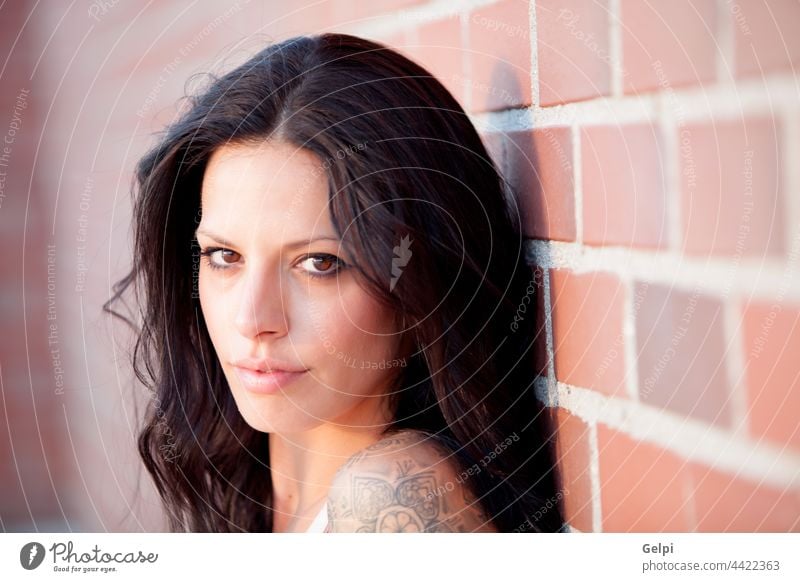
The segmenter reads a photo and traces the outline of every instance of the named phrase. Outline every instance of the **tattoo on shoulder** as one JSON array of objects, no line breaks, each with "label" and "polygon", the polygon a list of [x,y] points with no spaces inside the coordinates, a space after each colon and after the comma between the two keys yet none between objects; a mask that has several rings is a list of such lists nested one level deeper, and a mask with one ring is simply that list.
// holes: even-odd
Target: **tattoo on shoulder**
[{"label": "tattoo on shoulder", "polygon": [[[382,463],[373,458],[361,463],[366,457],[351,459],[338,473],[329,495],[329,523],[326,531],[344,531],[389,533],[412,532],[457,532],[496,531],[477,500],[465,484],[457,480],[456,473],[440,460],[432,462],[431,453],[404,449],[402,453],[394,453]],[[391,444],[373,450],[390,447]]]},{"label": "tattoo on shoulder", "polygon": [[378,451],[394,446],[404,443],[403,438],[395,437],[391,437],[382,439],[375,443],[367,447],[363,450],[370,452]]}]

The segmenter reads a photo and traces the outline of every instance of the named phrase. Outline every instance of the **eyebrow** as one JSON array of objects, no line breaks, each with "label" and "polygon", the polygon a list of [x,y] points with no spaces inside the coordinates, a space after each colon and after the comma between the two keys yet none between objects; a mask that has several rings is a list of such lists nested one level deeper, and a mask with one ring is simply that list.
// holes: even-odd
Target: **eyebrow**
[{"label": "eyebrow", "polygon": [[[227,246],[237,246],[232,242],[227,240],[223,237],[206,229],[199,228],[195,231],[195,235],[201,234],[210,238],[220,244]],[[309,244],[316,241],[325,240],[339,241],[339,237],[325,236],[321,236],[315,238],[291,242],[284,245],[284,248],[293,248]]]}]

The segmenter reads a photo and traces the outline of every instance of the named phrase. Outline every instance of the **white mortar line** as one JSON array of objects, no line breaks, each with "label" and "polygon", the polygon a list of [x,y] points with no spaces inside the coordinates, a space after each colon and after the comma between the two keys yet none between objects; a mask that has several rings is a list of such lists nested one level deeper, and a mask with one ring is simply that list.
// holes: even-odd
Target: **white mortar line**
[{"label": "white mortar line", "polygon": [[660,152],[664,170],[665,202],[668,248],[672,251],[676,252],[680,250],[682,229],[681,224],[681,202],[682,198],[681,185],[681,175],[680,162],[678,153],[679,147],[678,131],[677,127],[681,122],[670,109],[667,103],[667,99],[661,100],[660,115],[661,125],[660,129],[662,153]]},{"label": "white mortar line", "polygon": [[623,93],[623,50],[620,0],[609,0],[608,20],[609,22],[608,32],[609,48],[609,58],[611,67],[611,94],[615,97],[620,97]]},{"label": "white mortar line", "polygon": [[557,404],[588,424],[601,423],[627,435],[638,441],[650,443],[670,451],[686,460],[699,463],[760,483],[767,483],[779,488],[800,489],[800,454],[765,442],[758,442],[742,438],[727,430],[707,424],[696,419],[684,417],[672,412],[621,399],[608,397],[592,390],[571,386],[558,382]]},{"label": "white mortar line", "polygon": [[[713,84],[675,88],[673,96],[675,109],[681,111],[684,123],[698,123],[730,119],[739,122],[743,116],[774,116],[776,109],[796,108],[798,96],[797,79],[789,73],[777,73],[757,79],[745,79],[737,81],[734,97],[729,86]],[[516,109],[476,114],[470,118],[478,127],[486,123],[510,129],[530,129],[538,127],[570,125],[574,123],[585,125],[633,123],[653,123],[657,121],[658,103],[663,97],[663,93],[656,92],[618,97],[602,98],[542,108]]]},{"label": "white mortar line", "polygon": [[[599,454],[596,422],[588,422],[587,427],[588,440],[587,444],[589,460],[589,473],[592,514],[592,532],[602,532],[602,526],[601,485],[599,471]],[[542,378],[538,378],[535,382],[535,393],[538,399],[547,406],[553,408],[562,406],[559,393],[554,389],[549,389],[549,383]]]},{"label": "white mortar line", "polygon": [[445,18],[454,18],[468,13],[477,8],[495,4],[497,0],[460,0],[457,4],[450,0],[433,0],[433,1],[418,5],[389,12],[381,15],[343,24],[353,35],[358,33],[381,36],[396,33]]},{"label": "white mortar line", "polygon": [[624,361],[625,389],[629,398],[634,401],[639,401],[638,384],[638,364],[637,359],[638,347],[636,341],[635,320],[636,316],[634,308],[635,286],[631,278],[624,275],[621,279],[624,292],[622,332],[623,336],[623,344],[622,349]]},{"label": "white mortar line", "polygon": [[589,465],[592,501],[592,524],[593,532],[602,532],[602,516],[601,493],[601,486],[599,470],[599,454],[596,422],[589,423],[588,438],[589,457],[590,461]]},{"label": "white mortar line", "polygon": [[716,74],[717,82],[727,86],[730,88],[735,84],[735,69],[736,65],[735,52],[735,33],[733,20],[730,7],[727,0],[717,0],[716,12],[717,14],[716,47]]},{"label": "white mortar line", "polygon": [[725,298],[732,289],[746,290],[757,298],[768,300],[775,298],[777,288],[780,298],[800,303],[800,281],[795,275],[800,247],[800,238],[794,240],[794,252],[789,263],[779,258],[743,257],[732,272],[731,265],[733,257],[711,257],[684,255],[674,252],[655,252],[651,250],[622,247],[603,247],[585,246],[557,241],[527,240],[527,259],[529,263],[548,268],[569,268],[577,273],[599,271],[613,273],[620,277],[629,276],[636,280],[662,284],[679,289],[693,290],[697,288],[704,294]]},{"label": "white mortar line", "polygon": [[743,320],[740,314],[741,300],[737,294],[732,294],[727,300],[722,303],[723,317],[723,333],[726,340],[725,369],[728,379],[730,409],[734,434],[746,436],[748,428],[748,406],[746,369],[744,353]]},{"label": "white mortar line", "polygon": [[556,380],[554,368],[554,348],[552,316],[551,287],[550,275],[549,270],[545,268],[543,270],[543,289],[544,297],[546,346],[547,368],[548,392],[552,398],[557,392],[556,387]]},{"label": "white mortar line", "polygon": [[788,255],[791,251],[794,242],[800,235],[800,165],[798,161],[800,157],[800,111],[796,105],[800,100],[800,87],[797,86],[795,107],[787,107],[780,117],[779,139],[781,156],[779,163],[783,173],[780,177],[781,186],[779,192],[783,199],[784,217],[785,245]]},{"label": "white mortar line", "polygon": [[534,108],[539,106],[540,101],[539,90],[538,52],[538,46],[537,23],[535,7],[535,1],[529,2],[529,29],[530,39],[531,61],[531,77],[530,75],[532,103]]},{"label": "white mortar line", "polygon": [[554,408],[558,406],[558,396],[556,388],[550,389],[550,382],[548,378],[539,376],[534,380],[534,392],[538,400],[546,406]]}]

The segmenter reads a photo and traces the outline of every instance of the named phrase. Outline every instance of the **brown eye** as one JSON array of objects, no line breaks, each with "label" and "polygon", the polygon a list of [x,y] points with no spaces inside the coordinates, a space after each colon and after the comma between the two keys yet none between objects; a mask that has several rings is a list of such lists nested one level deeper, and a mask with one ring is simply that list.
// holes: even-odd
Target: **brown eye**
[{"label": "brown eye", "polygon": [[315,268],[320,271],[326,272],[334,263],[331,259],[327,258],[317,258],[313,259]]},{"label": "brown eye", "polygon": [[230,250],[217,247],[212,247],[201,250],[200,254],[205,260],[206,263],[210,268],[222,270],[229,268],[227,265],[235,264],[237,260],[242,256],[238,253]]},{"label": "brown eye", "polygon": [[344,267],[343,261],[334,255],[326,254],[320,254],[308,256],[300,262],[307,274],[314,277],[326,277],[331,276]]},{"label": "brown eye", "polygon": [[229,250],[225,249],[220,251],[223,261],[228,264],[234,263],[239,258],[239,254],[234,251]]}]

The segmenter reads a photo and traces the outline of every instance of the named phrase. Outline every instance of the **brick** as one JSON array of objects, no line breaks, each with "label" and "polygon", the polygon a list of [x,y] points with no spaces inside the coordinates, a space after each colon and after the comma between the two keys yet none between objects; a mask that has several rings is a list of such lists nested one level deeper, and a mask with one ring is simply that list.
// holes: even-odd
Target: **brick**
[{"label": "brick", "polygon": [[784,70],[789,71],[796,70],[800,61],[800,37],[797,33],[797,24],[800,20],[800,4],[794,0],[772,0],[768,3],[738,2],[728,6],[728,16],[733,22],[735,38],[735,65],[737,75],[742,77],[767,74],[774,71]]},{"label": "brick", "polygon": [[714,81],[716,74],[716,13],[714,0],[675,0],[659,3],[642,2],[638,0],[624,0],[621,4],[621,21],[623,68],[623,84],[626,94],[657,89],[662,82],[667,88]]},{"label": "brick", "polygon": [[418,43],[410,51],[418,62],[427,69],[439,80],[445,85],[464,109],[465,105],[465,80],[463,65],[464,54],[460,20],[454,17],[424,25],[418,29]]},{"label": "brick", "polygon": [[150,5],[143,6],[135,3],[123,3],[125,2],[109,3],[98,2],[89,4],[84,11],[76,11],[82,19],[87,17],[91,23],[95,25],[101,22],[104,28],[113,29],[123,29],[145,11],[150,8]]},{"label": "brick", "polygon": [[800,370],[796,360],[800,352],[800,306],[795,305],[759,303],[754,302],[743,307],[743,327],[748,404],[748,424],[750,432],[758,439],[765,438],[782,447],[787,445],[800,450],[800,424],[797,419],[800,408]]},{"label": "brick", "polygon": [[[11,55],[18,41],[16,33],[24,30],[25,21],[29,18],[29,7],[22,3],[15,3],[3,6],[3,29],[5,34],[0,35],[0,54]],[[8,68],[7,73],[18,74],[17,70],[22,68],[20,65],[20,60],[27,60],[25,54],[20,51],[16,51],[13,59],[9,59],[7,63]],[[10,33],[14,30],[14,34]]]},{"label": "brick", "polygon": [[625,364],[622,333],[625,296],[624,288],[615,276],[604,273],[576,274],[564,269],[551,271],[551,296],[555,373],[558,380],[568,384],[593,389],[609,395],[624,396]]},{"label": "brick", "polygon": [[415,60],[416,56],[409,45],[408,36],[407,31],[397,31],[393,32],[383,31],[378,31],[374,33],[364,33],[362,37],[374,41],[384,45],[400,53],[410,59]]},{"label": "brick", "polygon": [[592,490],[589,470],[590,464],[589,434],[590,428],[586,423],[563,408],[548,409],[556,437],[555,453],[557,469],[557,489],[562,495],[561,504],[564,521],[583,532],[593,531],[592,512]]},{"label": "brick", "polygon": [[692,490],[694,511],[697,519],[696,532],[800,532],[800,490],[787,488],[783,489],[746,480],[697,464],[692,464],[690,468],[693,484]]},{"label": "brick", "polygon": [[372,0],[368,2],[354,2],[350,0],[334,0],[328,3],[332,5],[331,23],[332,27],[343,27],[369,24],[363,20],[388,14],[392,12],[412,8],[423,3],[423,0]]},{"label": "brick", "polygon": [[[315,34],[336,29],[344,20],[335,11],[334,2],[316,3],[308,2],[300,3],[290,0],[272,0],[267,8],[257,3],[242,3],[242,9],[235,13],[224,36],[229,38],[234,35],[239,38],[253,37],[258,38],[265,38],[262,46],[274,40],[280,40],[302,34]],[[226,10],[233,10],[228,6],[222,6],[215,11],[224,14]],[[214,14],[209,20],[213,21],[218,15]]]},{"label": "brick", "polygon": [[684,490],[688,476],[682,461],[673,454],[654,445],[638,442],[627,436],[603,425],[597,426],[602,518],[602,531],[607,532],[674,532],[687,531],[691,525]]},{"label": "brick", "polygon": [[[181,3],[151,3],[141,7],[130,18],[135,22],[127,34],[120,34],[125,26],[111,27],[100,25],[99,32],[92,35],[99,48],[96,55],[89,54],[82,64],[93,72],[103,69],[102,76],[117,80],[115,95],[120,83],[141,76],[148,80],[148,91],[162,87],[166,78],[182,86],[189,75],[199,69],[207,72],[226,49],[231,36],[245,37],[249,34],[265,34],[263,45],[301,31],[291,18],[280,18],[275,15],[262,17],[256,6],[242,3],[238,10],[235,5],[189,9]],[[262,47],[254,43],[250,45],[254,53]],[[282,6],[276,7],[285,11],[288,3],[282,0]],[[108,10],[108,15],[116,14],[117,6]],[[311,12],[302,11],[307,17]],[[163,33],[168,25],[169,33]],[[96,60],[96,64],[87,64]]]},{"label": "brick", "polygon": [[507,152],[509,179],[519,198],[525,234],[529,237],[551,240],[573,241],[576,237],[574,185],[574,175],[571,132],[569,127],[547,127],[539,129],[513,132],[509,134]]},{"label": "brick", "polygon": [[667,244],[667,227],[664,174],[660,153],[660,146],[656,128],[648,125],[584,127],[581,131],[581,155],[583,198],[583,237],[586,244],[636,246],[661,248]]},{"label": "brick", "polygon": [[[67,479],[55,460],[69,457],[62,430],[63,411],[49,392],[52,381],[50,354],[45,337],[47,288],[46,273],[46,244],[55,240],[54,224],[55,192],[64,190],[52,187],[52,160],[45,162],[36,156],[47,107],[39,97],[51,88],[47,69],[55,49],[46,52],[34,79],[31,74],[43,47],[39,34],[49,23],[47,12],[34,11],[27,2],[2,7],[0,45],[10,57],[4,68],[4,87],[0,101],[4,142],[0,148],[8,157],[8,165],[0,168],[4,182],[0,204],[2,256],[0,260],[0,320],[3,326],[0,341],[0,368],[2,435],[0,439],[0,517],[4,531],[31,531],[45,527],[48,520],[60,514],[57,496],[67,488],[55,492],[53,484],[66,485]],[[21,125],[14,130],[11,126],[18,95],[23,95],[22,89],[28,89],[27,108],[16,110],[21,116]],[[50,131],[47,136],[49,143],[58,138],[68,139],[56,131]],[[62,354],[75,342],[63,337]],[[51,18],[58,18],[64,11],[55,9],[49,13]],[[59,215],[59,228],[72,226]],[[35,171],[34,158],[44,165]],[[77,10],[85,21],[87,12]]]},{"label": "brick", "polygon": [[639,398],[643,403],[664,408],[680,414],[693,417],[715,424],[731,426],[729,397],[725,361],[726,343],[724,339],[722,306],[717,300],[696,294],[639,282],[634,289],[641,302],[635,320],[638,360]]},{"label": "brick", "polygon": [[715,254],[754,256],[782,253],[784,248],[783,203],[781,196],[779,136],[772,118],[752,118],[745,120],[686,125],[680,132],[678,156],[681,164],[681,216],[684,250],[689,253],[706,255]]},{"label": "brick", "polygon": [[525,0],[505,0],[498,3],[476,9],[469,14],[469,56],[471,76],[468,82],[472,97],[471,108],[473,112],[500,110],[531,105],[531,39],[529,21],[529,2]]},{"label": "brick", "polygon": [[[0,447],[0,466],[5,467],[0,474],[3,479],[3,495],[0,499],[0,512],[6,524],[10,524],[12,528],[29,523],[31,519],[38,521],[55,518],[60,512],[56,497],[64,492],[53,489],[53,483],[66,483],[69,476],[64,470],[68,462],[67,447],[64,443],[66,436],[63,413],[59,414],[50,390],[47,371],[33,369],[33,377],[29,376],[30,370],[19,370],[11,373],[8,366],[3,367],[5,396],[2,408],[6,422]],[[31,361],[42,366],[49,362],[40,354],[32,353]],[[47,381],[47,389],[42,388]]]},{"label": "brick", "polygon": [[540,105],[546,106],[590,99],[611,94],[611,73],[609,43],[609,17],[607,0],[538,0],[535,9],[536,14],[539,94]]},{"label": "brick", "polygon": [[[106,34],[116,28],[101,26],[101,42],[112,55],[105,67],[110,66],[117,79],[125,80],[132,74],[146,74],[156,85],[160,75],[175,76],[183,83],[191,73],[201,70],[205,71],[223,55],[228,55],[232,45],[231,39],[253,37],[241,51],[234,51],[237,58],[241,52],[255,52],[268,45],[297,35],[322,33],[328,31],[349,32],[349,28],[365,24],[369,19],[412,8],[423,0],[386,0],[375,2],[320,2],[301,5],[289,0],[272,0],[268,9],[264,9],[257,3],[240,3],[240,7],[219,5],[215,8],[206,6],[187,10],[182,3],[164,3],[140,8],[128,18],[136,19],[135,34]],[[162,34],[162,27],[152,26],[152,22],[171,23],[170,34]],[[101,18],[102,22],[121,11],[115,5]],[[177,59],[182,66],[165,73],[165,68]],[[378,40],[373,34],[359,30],[357,35]],[[107,51],[99,51],[104,59]]]}]

